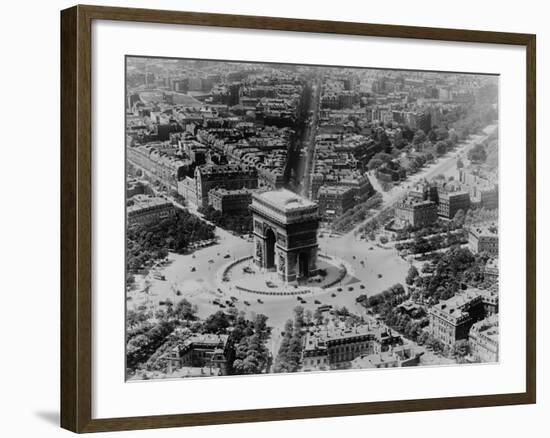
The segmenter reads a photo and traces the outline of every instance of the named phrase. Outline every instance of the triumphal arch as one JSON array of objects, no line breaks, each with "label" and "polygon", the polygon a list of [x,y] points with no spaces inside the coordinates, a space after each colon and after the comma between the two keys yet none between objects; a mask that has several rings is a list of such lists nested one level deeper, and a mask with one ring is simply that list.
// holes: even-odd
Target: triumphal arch
[{"label": "triumphal arch", "polygon": [[250,207],[253,214],[254,240],[254,260],[257,266],[263,269],[277,272],[280,279],[287,282],[304,279],[317,274],[317,254],[318,250],[317,233],[319,221],[318,208],[317,204],[286,189],[269,191],[253,195]]}]

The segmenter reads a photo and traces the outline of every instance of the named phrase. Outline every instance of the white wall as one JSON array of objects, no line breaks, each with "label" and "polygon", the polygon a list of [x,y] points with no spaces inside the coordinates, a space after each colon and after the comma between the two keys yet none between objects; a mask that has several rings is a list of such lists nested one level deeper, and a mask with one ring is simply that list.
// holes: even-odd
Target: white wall
[{"label": "white wall", "polygon": [[[59,10],[73,5],[68,1],[27,1],[5,3],[1,19],[1,114],[2,124],[0,173],[2,201],[0,236],[1,279],[0,319],[2,338],[0,365],[2,414],[0,428],[5,436],[61,436],[69,433],[58,428],[58,408],[59,220]],[[542,224],[550,216],[542,195],[548,180],[542,173],[542,163],[549,160],[542,147],[549,129],[543,124],[550,96],[544,80],[550,73],[547,56],[550,31],[547,26],[548,12],[541,1],[525,0],[521,2],[465,0],[455,2],[394,0],[390,2],[361,2],[357,0],[340,0],[332,2],[285,0],[267,2],[250,0],[124,1],[112,0],[108,2],[88,2],[96,4],[307,18],[537,33],[538,89],[538,223]],[[547,230],[539,226],[538,234],[539,382],[538,405],[388,415],[209,427],[177,430],[130,432],[111,436],[168,436],[204,437],[219,434],[228,437],[257,436],[272,437],[310,435],[321,437],[353,435],[446,437],[481,436],[510,437],[519,435],[544,436],[541,428],[548,423],[543,414],[549,409],[548,385],[542,372],[549,350],[542,351],[542,339],[547,335],[549,325],[542,320],[542,309],[547,303],[542,293],[548,286],[548,277],[543,278],[543,246],[550,243]]]}]

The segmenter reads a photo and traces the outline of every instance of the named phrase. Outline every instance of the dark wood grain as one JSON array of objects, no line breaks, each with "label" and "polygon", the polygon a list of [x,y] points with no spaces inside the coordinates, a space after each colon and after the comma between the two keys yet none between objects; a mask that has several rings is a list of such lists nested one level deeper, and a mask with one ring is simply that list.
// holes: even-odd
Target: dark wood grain
[{"label": "dark wood grain", "polygon": [[[89,6],[76,6],[61,12],[61,426],[74,432],[89,432],[298,419],[492,406],[536,403],[536,151],[536,40],[535,35],[458,29],[449,29],[265,17]],[[155,416],[92,419],[92,264],[92,231],[91,64],[91,20],[109,20],[305,32],[498,44],[525,45],[527,54],[527,88],[526,92],[527,110],[527,233],[526,237],[527,267],[526,301],[527,309],[526,334],[526,391],[522,393],[329,405]]]}]

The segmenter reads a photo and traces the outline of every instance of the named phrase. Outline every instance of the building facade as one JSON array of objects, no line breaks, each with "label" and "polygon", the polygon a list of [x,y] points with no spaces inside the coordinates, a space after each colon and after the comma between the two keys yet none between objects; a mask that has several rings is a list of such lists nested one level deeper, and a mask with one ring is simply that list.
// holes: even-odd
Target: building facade
[{"label": "building facade", "polygon": [[323,220],[330,220],[338,217],[354,206],[355,190],[349,187],[341,186],[322,186],[318,191],[318,195],[319,213]]},{"label": "building facade", "polygon": [[258,187],[258,177],[257,170],[249,166],[245,166],[238,164],[228,164],[226,165],[208,165],[200,166],[195,169],[196,193],[197,200],[199,207],[206,207],[208,204],[208,195],[211,190],[217,188],[224,188],[229,190],[242,189],[242,188],[255,189]]},{"label": "building facade", "polygon": [[220,375],[227,375],[229,371],[228,367],[233,350],[230,344],[228,335],[206,334],[198,334],[192,336],[185,340],[182,344],[178,345],[168,352],[164,357],[166,361],[167,370],[168,374],[172,374],[176,370],[183,367],[205,367],[211,369],[218,369]]},{"label": "building facade", "polygon": [[408,198],[397,205],[395,212],[396,216],[404,222],[414,227],[422,227],[434,223],[438,217],[438,207],[434,202],[427,200],[418,200],[414,198]]},{"label": "building facade", "polygon": [[147,225],[153,223],[175,216],[176,212],[175,206],[169,201],[163,198],[144,195],[136,195],[130,199],[127,208],[127,220],[128,226],[139,225]]},{"label": "building facade", "polygon": [[129,147],[126,148],[127,154],[127,162],[143,171],[146,176],[153,181],[157,181],[167,187],[177,190],[177,182],[187,174],[192,163],[188,160],[184,160],[170,155],[164,152],[153,143],[152,144]]},{"label": "building facade", "polygon": [[472,325],[469,335],[470,354],[476,359],[482,362],[498,362],[499,358],[499,324],[498,315],[493,315]]},{"label": "building facade", "polygon": [[470,329],[474,323],[489,315],[498,313],[498,295],[492,292],[475,289],[469,289],[447,300],[441,302],[431,307],[429,311],[429,318],[430,322],[429,329],[431,334],[447,346],[452,346],[457,340],[468,339]]},{"label": "building facade", "polygon": [[302,366],[304,371],[351,368],[354,360],[362,356],[387,352],[395,346],[403,344],[402,337],[386,326],[365,324],[347,328],[333,328],[315,329],[307,333],[304,342],[302,352]]},{"label": "building facade", "polygon": [[475,227],[475,226],[468,229],[468,240],[471,250],[476,253],[484,252],[494,257],[498,257],[499,251],[499,244],[498,229],[494,226],[485,226]]},{"label": "building facade", "polygon": [[252,191],[249,189],[228,190],[221,188],[209,190],[209,203],[213,208],[222,213],[243,213],[249,210],[248,208],[252,201]]},{"label": "building facade", "polygon": [[458,211],[463,210],[464,214],[469,209],[470,205],[470,196],[468,192],[449,192],[445,193],[439,193],[438,215],[446,219],[453,219]]}]

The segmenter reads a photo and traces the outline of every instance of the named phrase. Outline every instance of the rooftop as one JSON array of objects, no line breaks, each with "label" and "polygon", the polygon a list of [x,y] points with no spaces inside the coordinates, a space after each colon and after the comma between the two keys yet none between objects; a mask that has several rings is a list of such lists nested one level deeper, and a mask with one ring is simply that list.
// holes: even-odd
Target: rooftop
[{"label": "rooftop", "polygon": [[495,223],[490,225],[483,225],[473,226],[470,228],[470,232],[475,234],[478,236],[487,236],[498,237],[498,228]]},{"label": "rooftop", "polygon": [[147,195],[139,194],[130,198],[132,204],[128,206],[127,210],[128,214],[152,207],[171,206],[172,204],[171,202],[161,197],[149,196]]},{"label": "rooftop", "polygon": [[388,326],[382,325],[366,323],[367,324],[358,325],[350,328],[334,327],[313,330],[307,333],[304,345],[304,350],[309,350],[326,349],[327,343],[333,341],[340,341],[370,335],[379,341],[385,338],[390,338],[400,336],[391,330]]},{"label": "rooftop", "polygon": [[499,335],[499,317],[497,313],[491,316],[475,323],[472,327],[470,333],[474,334],[479,334],[484,336],[498,341]]},{"label": "rooftop", "polygon": [[318,214],[317,203],[314,202],[286,189],[279,189],[252,195],[252,210],[271,217],[282,223],[290,223],[299,220],[304,220],[310,217],[314,217]]}]

